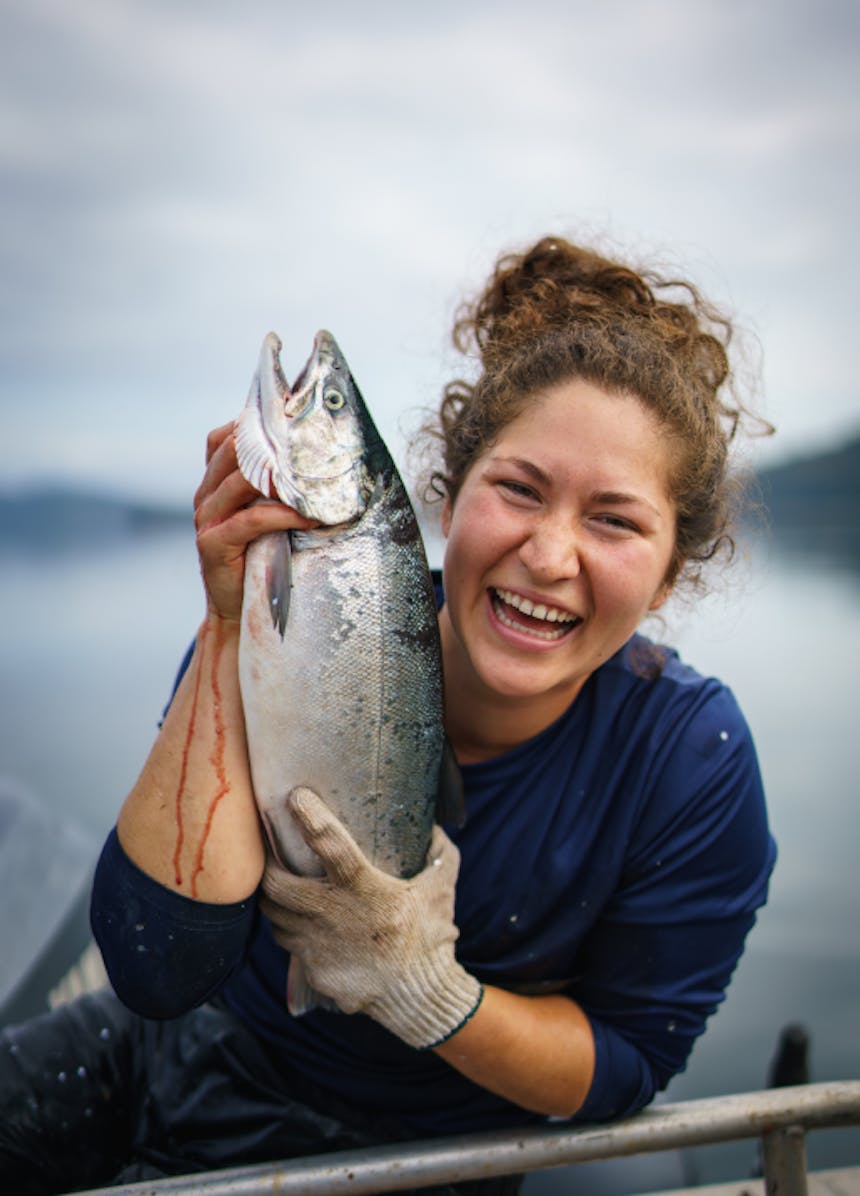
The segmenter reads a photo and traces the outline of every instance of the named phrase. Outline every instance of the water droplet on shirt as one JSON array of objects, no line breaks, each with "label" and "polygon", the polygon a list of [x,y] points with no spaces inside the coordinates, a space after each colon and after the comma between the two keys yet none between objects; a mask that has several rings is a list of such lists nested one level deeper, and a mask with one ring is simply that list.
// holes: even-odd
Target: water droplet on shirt
[{"label": "water droplet on shirt", "polygon": [[57,1075],[57,1079],[58,1083],[65,1083],[67,1079],[67,1073],[64,1071],[60,1071]]},{"label": "water droplet on shirt", "polygon": [[728,731],[724,730],[720,732],[720,739],[724,742],[728,740],[729,736]]},{"label": "water droplet on shirt", "polygon": [[516,914],[512,914],[509,919],[510,924],[516,924],[518,920],[518,915]]},{"label": "water droplet on shirt", "polygon": [[110,1032],[108,1028],[104,1027],[99,1030],[99,1038],[104,1041],[108,1040],[110,1037]]},{"label": "water droplet on shirt", "polygon": [[145,924],[140,922],[135,924],[135,931],[140,932],[145,929]]},{"label": "water droplet on shirt", "polygon": [[76,1071],[77,1076],[82,1079],[87,1077],[88,1073],[86,1067],[83,1065],[79,1065]]},{"label": "water droplet on shirt", "polygon": [[672,1033],[676,1031],[677,1026],[675,1021],[670,1021],[667,1025],[668,1032]]}]

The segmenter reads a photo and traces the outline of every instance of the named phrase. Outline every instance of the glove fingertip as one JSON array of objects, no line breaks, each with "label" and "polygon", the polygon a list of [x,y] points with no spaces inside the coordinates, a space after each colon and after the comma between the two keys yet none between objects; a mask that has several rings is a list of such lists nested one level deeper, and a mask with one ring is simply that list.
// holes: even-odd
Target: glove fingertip
[{"label": "glove fingertip", "polygon": [[327,813],[327,808],[321,798],[311,789],[305,786],[298,786],[291,790],[287,797],[287,804],[290,811],[298,820],[311,829],[317,829],[321,818]]}]

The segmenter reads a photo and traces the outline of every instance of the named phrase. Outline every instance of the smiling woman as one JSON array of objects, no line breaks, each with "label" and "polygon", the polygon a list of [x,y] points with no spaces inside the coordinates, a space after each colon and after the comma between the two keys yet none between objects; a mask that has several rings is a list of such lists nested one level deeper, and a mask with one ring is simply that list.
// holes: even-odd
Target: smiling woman
[{"label": "smiling woman", "polygon": [[[444,459],[434,478],[447,539],[443,575],[436,578],[447,732],[463,774],[466,823],[435,828],[424,868],[407,878],[376,869],[320,795],[298,785],[283,803],[325,874],[297,876],[267,856],[251,783],[236,662],[247,546],[266,531],[308,527],[288,505],[252,503],[256,493],[239,471],[232,427],[211,434],[205,475],[194,502],[208,611],[161,731],[105,845],[93,889],[93,924],[117,993],[95,995],[62,1016],[0,1034],[0,1177],[23,1191],[51,1191],[77,1180],[137,1179],[381,1141],[517,1126],[555,1116],[605,1120],[641,1109],[679,1071],[722,998],[766,892],[774,857],[753,741],[731,692],[639,635],[638,624],[727,541],[727,448],[743,411],[728,387],[727,327],[683,284],[667,299],[662,282],[554,238],[502,260],[484,292],[457,322],[458,338],[481,353],[479,381],[447,388],[440,414]],[[85,1046],[88,1074],[111,1078],[46,1123],[20,1125],[22,1063],[32,1089],[44,1084],[43,1058],[78,1060]],[[199,890],[188,895],[175,883],[175,806],[163,796],[181,791],[184,822],[212,829]],[[329,1005],[296,1016],[285,1003],[286,976],[293,960]],[[297,677],[283,717],[297,719],[304,678]],[[485,1196],[516,1191],[513,1179],[480,1185]],[[148,1096],[140,1109],[126,1087],[132,1073]],[[104,1138],[121,1145],[122,1158],[103,1156]]]}]

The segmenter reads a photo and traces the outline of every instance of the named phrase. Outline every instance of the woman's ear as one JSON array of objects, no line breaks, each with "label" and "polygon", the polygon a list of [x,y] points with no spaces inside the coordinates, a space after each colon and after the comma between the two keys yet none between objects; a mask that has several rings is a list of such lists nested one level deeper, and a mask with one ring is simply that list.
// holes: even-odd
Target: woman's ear
[{"label": "woman's ear", "polygon": [[670,596],[673,590],[678,577],[683,569],[684,564],[684,560],[678,560],[673,563],[669,571],[655,594],[649,607],[649,611],[653,612],[658,610],[663,606]]},{"label": "woman's ear", "polygon": [[441,513],[440,523],[443,536],[447,538],[450,530],[452,515],[452,505],[450,497],[446,497]]},{"label": "woman's ear", "polygon": [[654,612],[660,609],[665,603],[671,594],[673,587],[673,583],[669,582],[664,582],[658,590],[649,606],[649,611]]}]

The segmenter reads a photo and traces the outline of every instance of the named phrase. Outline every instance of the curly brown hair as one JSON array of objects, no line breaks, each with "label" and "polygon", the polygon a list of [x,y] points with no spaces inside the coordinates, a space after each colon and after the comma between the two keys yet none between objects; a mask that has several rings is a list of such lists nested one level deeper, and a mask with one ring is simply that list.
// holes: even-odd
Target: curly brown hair
[{"label": "curly brown hair", "polygon": [[[688,282],[637,269],[551,235],[524,252],[502,255],[482,293],[459,309],[453,329],[454,345],[464,354],[477,353],[481,371],[477,382],[453,381],[445,389],[433,434],[441,439],[444,468],[431,474],[429,493],[454,501],[468,469],[538,392],[568,380],[583,379],[612,392],[634,395],[652,411],[668,434],[672,451],[670,489],[677,516],[675,552],[666,579],[673,583],[682,572],[688,581],[700,583],[702,565],[723,550],[733,554],[732,524],[740,488],[728,468],[729,445],[748,411],[738,397],[729,355],[734,325]],[[773,431],[763,420],[756,421],[762,430]]]}]

